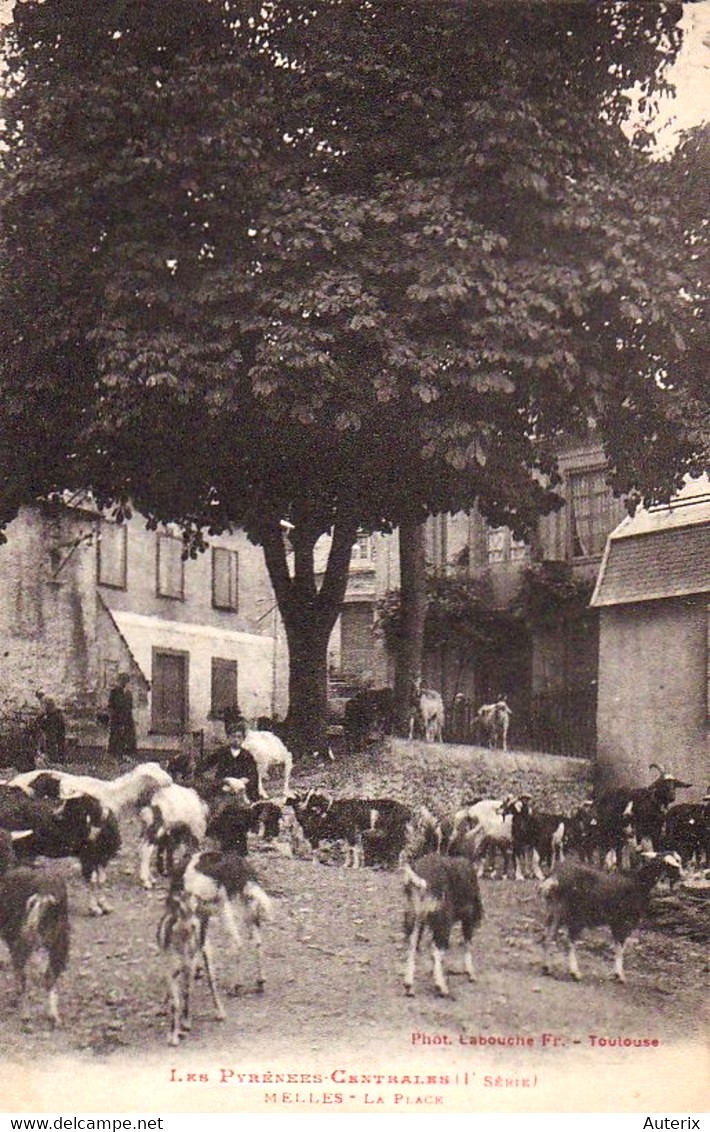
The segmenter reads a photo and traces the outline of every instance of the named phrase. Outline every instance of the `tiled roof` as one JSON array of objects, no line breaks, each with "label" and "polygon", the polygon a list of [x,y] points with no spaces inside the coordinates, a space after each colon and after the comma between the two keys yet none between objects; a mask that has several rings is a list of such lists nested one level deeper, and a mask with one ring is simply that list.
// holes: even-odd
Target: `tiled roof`
[{"label": "tiled roof", "polygon": [[694,594],[710,593],[710,484],[705,476],[698,480],[690,481],[670,506],[641,510],[632,518],[625,519],[609,537],[591,603],[594,608]]}]

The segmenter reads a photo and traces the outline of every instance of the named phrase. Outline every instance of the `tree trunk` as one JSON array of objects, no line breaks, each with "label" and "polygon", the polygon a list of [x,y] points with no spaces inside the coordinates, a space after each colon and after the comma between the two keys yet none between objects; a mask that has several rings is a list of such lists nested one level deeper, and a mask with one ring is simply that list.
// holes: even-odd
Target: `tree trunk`
[{"label": "tree trunk", "polygon": [[424,631],[427,609],[425,545],[423,522],[405,521],[399,527],[401,635],[396,661],[394,690],[396,730],[400,735],[408,735],[410,711],[412,681],[421,678],[424,646]]},{"label": "tree trunk", "polygon": [[[297,517],[289,538],[291,546],[287,547],[278,521],[273,521],[261,531],[261,539],[268,571],[285,627],[289,651],[289,708],[285,725],[294,753],[315,752],[324,753],[327,721],[327,651],[330,635],[341,610],[347,585],[352,548],[357,531],[357,524],[352,518],[337,519],[332,531],[331,547],[321,587],[317,588],[314,564],[314,547],[321,533],[320,527]],[[293,568],[289,569],[287,555],[293,550]]]}]

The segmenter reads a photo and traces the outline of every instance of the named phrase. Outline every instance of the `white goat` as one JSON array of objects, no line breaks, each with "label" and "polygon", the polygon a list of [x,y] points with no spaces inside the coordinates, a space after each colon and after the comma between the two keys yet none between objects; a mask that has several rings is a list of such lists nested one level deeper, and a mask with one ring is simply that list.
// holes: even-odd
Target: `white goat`
[{"label": "white goat", "polygon": [[144,827],[141,839],[139,873],[140,880],[144,888],[149,889],[153,887],[155,882],[151,872],[152,858],[158,843],[177,826],[186,827],[198,845],[205,839],[209,810],[206,802],[191,788],[172,783],[159,790],[154,794],[150,805],[141,810],[140,817]]},{"label": "white goat", "polygon": [[409,734],[410,740],[414,738],[415,730],[419,731],[426,742],[442,742],[445,722],[445,714],[442,696],[438,691],[421,688],[421,679],[412,681],[411,691]]},{"label": "white goat", "polygon": [[292,755],[280,738],[273,732],[246,729],[246,725],[242,725],[235,732],[240,750],[250,753],[256,763],[258,779],[258,791],[261,798],[268,798],[264,785],[264,781],[273,767],[284,767],[283,797],[287,797],[290,792],[290,777],[293,765]]},{"label": "white goat", "polygon": [[[485,854],[499,849],[504,856],[503,876],[507,876],[509,860],[513,850],[512,815],[502,813],[510,799],[483,799],[458,811],[454,817],[454,827],[451,838],[449,852],[466,856],[478,865],[478,876],[482,875]],[[463,832],[468,824],[468,832]]]},{"label": "white goat", "polygon": [[508,751],[507,742],[510,720],[512,712],[503,696],[497,702],[483,705],[477,711],[477,718],[486,734],[489,746],[493,748],[500,748],[504,751]]}]

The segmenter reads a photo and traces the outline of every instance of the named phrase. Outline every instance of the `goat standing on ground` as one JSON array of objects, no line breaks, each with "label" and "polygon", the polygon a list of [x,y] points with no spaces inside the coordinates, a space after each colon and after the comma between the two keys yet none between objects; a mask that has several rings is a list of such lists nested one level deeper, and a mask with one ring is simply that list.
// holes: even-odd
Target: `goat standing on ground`
[{"label": "goat standing on ground", "polygon": [[[246,859],[234,852],[200,851],[191,858],[181,878],[173,886],[199,902],[199,906],[209,912],[221,911],[223,923],[237,951],[241,950],[242,940],[234,908],[249,934],[255,949],[257,966],[256,990],[263,992],[265,981],[262,957],[261,926],[272,916],[272,901],[258,882],[256,872]],[[238,980],[234,985],[234,993],[238,993],[240,986]]]},{"label": "goat standing on ground", "polygon": [[464,962],[469,981],[474,982],[475,976],[471,942],[473,933],[482,920],[483,911],[475,868],[467,859],[460,857],[445,857],[438,854],[429,854],[415,862],[414,866],[404,865],[406,906],[404,924],[408,945],[404,984],[407,995],[414,995],[414,987],[416,955],[421,936],[426,928],[431,932],[432,940],[431,949],[434,981],[438,991],[443,997],[451,997],[442,959],[449,946],[451,930],[460,921],[464,942]]},{"label": "goat standing on ground", "polygon": [[225,1012],[217,991],[207,935],[210,913],[201,902],[183,891],[171,890],[166,900],[165,911],[158,926],[157,937],[159,946],[168,957],[169,964],[167,976],[171,1007],[171,1025],[168,1041],[171,1046],[177,1046],[181,1037],[191,1030],[191,996],[197,969],[201,959],[205,970],[214,1005],[216,1019],[222,1021],[225,1017]]},{"label": "goat standing on ground", "polygon": [[625,942],[647,909],[652,888],[664,874],[676,880],[681,874],[681,863],[678,854],[643,853],[641,866],[631,874],[607,873],[582,864],[565,862],[556,873],[542,883],[541,888],[547,907],[543,971],[549,975],[551,946],[561,925],[567,928],[569,940],[568,962],[571,977],[577,981],[581,979],[576,950],[576,942],[585,927],[610,926],[615,946],[614,974],[621,983],[625,982],[623,962]]},{"label": "goat standing on ground", "polygon": [[14,867],[12,844],[16,836],[0,829],[0,936],[8,946],[18,988],[18,1006],[23,1019],[28,1017],[26,1002],[26,966],[32,954],[41,950],[46,951],[48,958],[44,981],[48,996],[47,1012],[52,1026],[59,1026],[61,1022],[58,1007],[57,983],[67,965],[70,937],[67,888],[64,880],[27,867]]},{"label": "goat standing on ground", "polygon": [[445,714],[443,700],[440,693],[431,689],[422,689],[420,678],[411,682],[409,740],[413,740],[417,731],[426,742],[443,742],[443,737],[445,722]]},{"label": "goat standing on ground", "polygon": [[477,712],[476,717],[486,736],[489,748],[500,748],[504,751],[508,750],[507,739],[512,712],[507,703],[505,697],[501,696],[499,700],[494,703],[482,705]]}]

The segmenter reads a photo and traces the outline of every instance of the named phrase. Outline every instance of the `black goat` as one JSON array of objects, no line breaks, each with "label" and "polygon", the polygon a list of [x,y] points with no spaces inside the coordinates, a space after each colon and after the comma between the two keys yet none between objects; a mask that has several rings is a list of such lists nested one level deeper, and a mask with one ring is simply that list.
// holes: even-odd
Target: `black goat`
[{"label": "black goat", "polygon": [[404,865],[406,903],[404,925],[408,948],[403,985],[408,995],[414,995],[414,986],[416,955],[422,933],[428,928],[432,937],[431,951],[435,986],[442,996],[451,997],[441,956],[448,950],[452,927],[460,921],[464,943],[464,962],[469,981],[474,982],[475,976],[471,942],[474,931],[482,921],[483,910],[475,867],[470,861],[462,857],[446,857],[439,854],[430,854],[421,858],[412,866]]},{"label": "black goat", "polygon": [[27,1018],[26,993],[26,966],[33,953],[44,949],[48,957],[44,980],[45,988],[48,994],[47,1013],[53,1027],[60,1025],[56,984],[67,966],[70,938],[67,889],[64,880],[27,867],[14,867],[13,834],[0,829],[0,935],[9,949],[18,991],[18,1006],[23,1018]]},{"label": "black goat", "polygon": [[670,807],[666,814],[663,833],[663,848],[678,853],[684,866],[694,859],[698,868],[710,866],[710,795],[701,803],[683,803]]},{"label": "black goat", "polygon": [[581,860],[587,863],[592,863],[595,853],[599,848],[598,818],[592,800],[586,800],[565,821],[564,849],[574,853]]},{"label": "black goat", "polygon": [[621,787],[608,791],[598,799],[595,806],[598,820],[599,849],[602,854],[611,851],[615,851],[617,867],[621,868],[624,844],[633,839],[649,848],[658,848],[661,842],[666,812],[674,801],[677,788],[689,788],[691,784],[683,782],[656,764],[650,765],[659,771],[659,777],[647,787],[634,789]]},{"label": "black goat", "polygon": [[547,905],[544,966],[545,974],[550,972],[550,949],[560,927],[566,927],[569,939],[568,959],[570,975],[576,980],[581,979],[576,950],[576,942],[585,927],[610,926],[615,945],[614,974],[619,981],[625,982],[623,962],[625,942],[647,909],[652,888],[663,875],[677,880],[681,871],[680,858],[675,854],[644,853],[641,866],[634,872],[622,874],[605,872],[580,863],[564,862],[558,872],[546,879],[540,887]]},{"label": "black goat", "polygon": [[312,849],[316,850],[322,841],[344,840],[348,847],[348,863],[357,869],[362,863],[362,833],[372,827],[373,821],[371,806],[365,799],[333,799],[319,792],[310,791],[302,798],[294,796],[286,800],[292,805],[298,822]]},{"label": "black goat", "polygon": [[387,735],[392,734],[394,719],[394,694],[390,687],[378,689],[363,689],[356,693],[345,705],[343,721],[345,735],[351,749],[358,750],[365,746],[374,734]]}]

